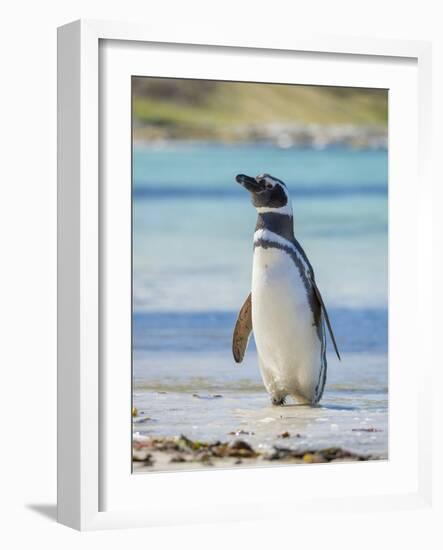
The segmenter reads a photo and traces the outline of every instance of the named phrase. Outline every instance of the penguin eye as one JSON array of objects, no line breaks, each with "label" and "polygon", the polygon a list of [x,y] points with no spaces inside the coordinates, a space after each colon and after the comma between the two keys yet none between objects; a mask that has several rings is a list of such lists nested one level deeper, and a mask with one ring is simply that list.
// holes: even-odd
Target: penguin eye
[{"label": "penguin eye", "polygon": [[268,189],[272,189],[273,187],[273,185],[272,184],[268,182],[267,184],[266,182],[266,188]]}]

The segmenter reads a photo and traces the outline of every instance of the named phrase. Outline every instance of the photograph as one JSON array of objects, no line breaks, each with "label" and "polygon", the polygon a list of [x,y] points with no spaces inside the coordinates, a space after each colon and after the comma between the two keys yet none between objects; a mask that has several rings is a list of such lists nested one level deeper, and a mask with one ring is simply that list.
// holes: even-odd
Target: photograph
[{"label": "photograph", "polygon": [[388,306],[388,89],[131,76],[132,155],[132,472],[137,473],[358,462],[389,459]]}]

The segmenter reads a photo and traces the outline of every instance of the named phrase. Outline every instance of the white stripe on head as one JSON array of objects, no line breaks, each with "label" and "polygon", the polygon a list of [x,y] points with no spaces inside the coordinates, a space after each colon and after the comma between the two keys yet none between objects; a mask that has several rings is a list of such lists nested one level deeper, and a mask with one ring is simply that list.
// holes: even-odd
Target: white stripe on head
[{"label": "white stripe on head", "polygon": [[[292,206],[288,190],[284,182],[266,173],[256,176],[256,180],[259,182],[265,182],[266,187],[263,195],[263,199],[266,199],[266,192],[268,193],[278,186],[280,194],[282,194],[286,199],[286,204],[279,206],[273,201],[269,201],[270,205],[266,204],[266,200],[263,200],[261,205],[259,199],[253,201],[258,213],[268,213],[268,212],[286,215],[292,215]],[[272,206],[272,202],[275,204]]]}]

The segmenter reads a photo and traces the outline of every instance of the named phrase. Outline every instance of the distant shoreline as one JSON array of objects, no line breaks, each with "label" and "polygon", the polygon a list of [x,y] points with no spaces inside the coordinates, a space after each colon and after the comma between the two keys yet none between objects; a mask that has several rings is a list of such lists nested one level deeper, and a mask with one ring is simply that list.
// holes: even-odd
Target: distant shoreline
[{"label": "distant shoreline", "polygon": [[158,147],[174,144],[199,145],[205,144],[236,145],[255,145],[272,146],[282,149],[309,149],[322,150],[332,148],[344,148],[358,150],[388,150],[388,133],[385,125],[371,125],[361,126],[346,124],[325,126],[321,125],[279,124],[272,124],[250,125],[233,128],[218,135],[212,132],[188,133],[186,128],[180,127],[161,127],[154,125],[135,125],[133,132],[134,145]]}]

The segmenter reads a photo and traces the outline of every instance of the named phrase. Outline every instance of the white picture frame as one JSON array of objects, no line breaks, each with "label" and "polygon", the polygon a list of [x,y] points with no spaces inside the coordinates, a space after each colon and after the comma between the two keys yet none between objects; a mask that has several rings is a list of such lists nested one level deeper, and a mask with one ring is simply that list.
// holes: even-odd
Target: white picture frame
[{"label": "white picture frame", "polygon": [[[295,508],[302,514],[334,505],[335,510],[373,510],[430,506],[431,499],[430,427],[431,404],[424,389],[431,375],[431,347],[424,321],[432,316],[429,284],[431,257],[431,183],[428,171],[428,153],[430,146],[430,85],[431,49],[429,43],[306,35],[293,38],[269,34],[252,43],[240,37],[228,38],[186,35],[186,28],[169,36],[140,25],[113,22],[79,21],[61,27],[58,32],[58,405],[58,522],[80,530],[261,518],[278,517]],[[390,363],[405,365],[402,371],[395,367],[390,376],[390,399],[397,403],[390,417],[390,460],[384,463],[315,466],[303,468],[269,468],[234,471],[208,471],[132,476],[123,464],[130,445],[129,417],[119,413],[127,406],[129,371],[126,380],[103,364],[109,356],[103,336],[111,289],[126,288],[130,266],[120,259],[128,256],[128,241],[110,234],[109,216],[126,235],[129,207],[123,195],[106,192],[109,177],[127,182],[130,136],[127,132],[128,112],[121,99],[127,91],[119,86],[139,63],[157,67],[152,75],[226,78],[228,61],[232,72],[243,58],[250,56],[250,73],[243,76],[244,81],[254,79],[259,65],[265,82],[279,77],[297,55],[301,65],[310,66],[318,58],[326,69],[334,63],[334,71],[306,77],[313,84],[359,85],[356,79],[388,88],[392,78],[396,101],[390,105],[390,204],[390,291]],[[402,456],[401,426],[406,420],[414,433],[411,456]],[[113,352],[124,361],[128,356],[128,332],[123,325],[110,328],[123,335]],[[129,296],[123,291],[121,303],[113,303],[113,319],[124,320]],[[299,495],[275,494],[271,488],[288,482],[297,484]],[[116,107],[111,130],[102,126],[109,103]],[[414,322],[406,324],[399,305],[408,299]],[[419,268],[401,274],[405,259],[410,256]],[[118,258],[121,266],[112,280],[105,277]],[[233,502],[228,490],[230,483],[242,489]],[[112,256],[105,250],[108,237],[117,245]],[[107,444],[117,459],[109,461],[104,457]],[[103,99],[101,87],[110,88],[116,92]],[[108,169],[107,158],[115,159],[111,177]],[[409,350],[400,350],[400,341],[410,341]],[[110,438],[108,427],[111,419],[116,438]],[[412,362],[420,358],[421,369],[414,371]],[[403,239],[412,246],[397,246]],[[404,373],[400,389],[398,373]],[[174,55],[163,55],[168,48]],[[403,190],[395,183],[402,180]]]}]

